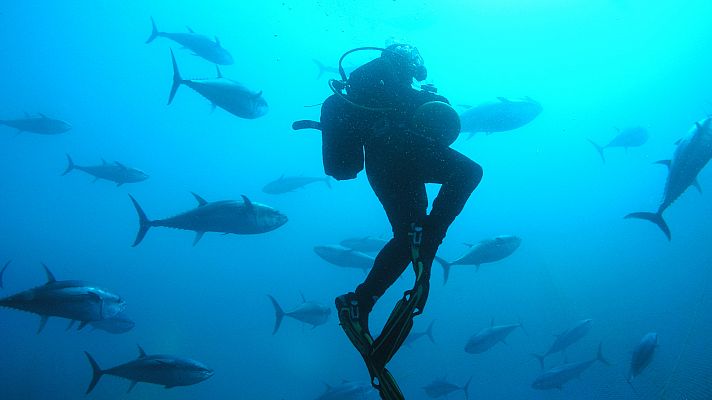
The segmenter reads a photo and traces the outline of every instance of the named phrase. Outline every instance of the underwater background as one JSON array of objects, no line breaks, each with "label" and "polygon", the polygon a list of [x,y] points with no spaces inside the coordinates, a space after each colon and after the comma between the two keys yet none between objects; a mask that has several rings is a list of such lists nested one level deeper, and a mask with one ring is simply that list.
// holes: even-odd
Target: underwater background
[{"label": "underwater background", "polygon": [[[446,259],[457,259],[467,248],[461,244],[507,234],[522,238],[521,246],[509,257],[491,265],[454,267],[446,286],[439,265],[434,264],[429,304],[415,322],[414,332],[423,332],[432,320],[435,343],[422,339],[402,348],[389,366],[408,399],[429,399],[422,387],[439,378],[461,386],[472,377],[468,395],[474,399],[711,399],[712,391],[710,268],[712,263],[712,170],[708,167],[697,177],[703,192],[690,188],[664,214],[673,234],[670,242],[649,222],[622,218],[633,211],[654,211],[660,202],[666,179],[666,168],[652,163],[672,157],[676,141],[712,112],[712,2],[584,1],[196,1],[108,2],[31,0],[0,5],[0,120],[41,113],[69,122],[73,129],[61,135],[19,134],[0,125],[0,264],[10,260],[0,298],[45,283],[44,262],[58,279],[86,279],[120,294],[136,327],[120,336],[89,329],[65,331],[67,321],[52,317],[39,335],[37,315],[1,308],[0,399],[82,399],[92,373],[83,351],[89,351],[104,369],[136,358],[138,344],[151,353],[175,354],[200,360],[215,371],[215,376],[196,385],[169,389],[141,382],[127,395],[128,381],[106,376],[87,399],[304,399],[331,398],[326,385],[369,381],[363,363],[340,329],[334,311],[326,324],[315,328],[287,317],[274,336],[275,311],[266,295],[273,295],[287,311],[298,306],[304,298],[332,307],[334,297],[351,290],[366,277],[360,270],[334,267],[317,256],[312,248],[368,235],[387,239],[391,231],[384,213],[362,172],[357,180],[313,184],[282,196],[263,193],[262,186],[282,176],[323,176],[320,135],[290,130],[293,120],[319,118],[319,105],[330,93],[327,82],[335,73],[320,75],[315,60],[334,67],[343,52],[359,46],[380,46],[394,38],[417,46],[428,68],[429,80],[453,105],[474,105],[500,97],[536,99],[544,109],[534,121],[513,131],[459,137],[453,147],[482,165],[485,177],[450,230],[438,254]],[[164,37],[147,44],[153,16],[160,31],[187,32],[185,25],[212,38],[216,34],[235,62],[221,67],[222,74],[262,93],[270,107],[266,116],[243,120],[218,108],[187,87],[180,87],[170,107],[166,105],[172,76],[169,48],[173,49],[184,78],[215,78],[215,66]],[[139,246],[131,248],[139,223],[128,194],[136,198],[150,218],[164,218],[196,206],[193,191],[209,201],[246,197],[284,212],[290,222],[260,236],[208,234],[194,247],[192,232],[153,227]],[[592,330],[565,353],[547,356],[546,366],[592,359],[600,342],[611,367],[598,363],[559,390],[534,390],[532,383],[542,370],[532,354],[545,352],[557,334],[590,317]],[[148,181],[117,186],[77,171],[61,176],[67,166],[66,153],[82,166],[116,160],[148,173]],[[491,324],[522,324],[524,328],[481,355],[463,351],[468,338]],[[645,126],[650,138],[642,147],[607,149],[605,164],[588,140],[606,144],[620,127]],[[657,332],[659,345],[650,366],[629,385],[627,381],[631,352],[647,332]],[[396,300],[413,284],[409,269],[378,303],[372,316],[372,329],[382,326]],[[379,54],[362,51],[344,62],[353,68]],[[345,398],[378,398],[373,392]],[[447,398],[465,398],[461,390]]]}]

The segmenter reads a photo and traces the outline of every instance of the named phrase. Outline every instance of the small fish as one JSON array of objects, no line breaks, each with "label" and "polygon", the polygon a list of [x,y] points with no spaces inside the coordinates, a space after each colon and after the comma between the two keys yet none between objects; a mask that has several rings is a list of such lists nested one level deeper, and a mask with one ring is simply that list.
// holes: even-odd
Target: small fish
[{"label": "small fish", "polygon": [[275,323],[272,335],[276,334],[284,317],[287,316],[307,324],[312,325],[312,328],[325,324],[328,320],[332,309],[319,303],[311,301],[307,301],[302,295],[302,304],[301,304],[291,311],[285,312],[274,297],[268,294],[268,296],[275,310]]},{"label": "small fish", "polygon": [[314,250],[317,255],[326,261],[334,265],[347,268],[354,268],[363,270],[365,274],[373,265],[375,258],[368,255],[342,246],[334,245],[328,245],[326,246],[315,246]]},{"label": "small fish", "polygon": [[28,132],[46,135],[54,135],[64,133],[70,130],[73,127],[68,123],[64,121],[50,118],[40,112],[39,117],[32,117],[28,115],[24,118],[9,120],[0,120],[0,125],[4,125],[16,129],[18,133]]},{"label": "small fish", "polygon": [[505,235],[483,240],[476,244],[464,243],[471,248],[463,255],[459,259],[449,262],[440,257],[435,257],[435,260],[439,262],[443,267],[444,271],[444,283],[447,283],[450,271],[450,267],[454,265],[475,265],[478,270],[481,264],[490,263],[504,259],[513,253],[521,245],[521,238],[510,235]]},{"label": "small fish", "polygon": [[657,341],[657,333],[651,332],[644,336],[634,350],[632,355],[629,372],[627,380],[630,385],[633,379],[642,373],[643,371],[651,362],[658,346]]},{"label": "small fish", "polygon": [[366,236],[362,237],[345,239],[340,242],[340,245],[360,252],[367,253],[376,253],[380,251],[388,242],[388,240],[383,239],[371,236]]},{"label": "small fish", "polygon": [[82,329],[90,322],[112,317],[125,310],[126,304],[121,297],[109,291],[87,282],[71,280],[58,281],[46,265],[42,264],[45,270],[47,281],[44,285],[22,291],[16,294],[0,299],[0,306],[6,307],[37,314],[41,317],[38,334],[42,331],[50,317],[58,317],[80,322],[78,329]]},{"label": "small fish", "polygon": [[90,393],[104,374],[112,375],[128,379],[131,383],[128,391],[130,392],[137,383],[142,382],[158,384],[169,388],[192,385],[203,381],[214,375],[214,371],[196,360],[168,355],[147,355],[139,345],[139,357],[134,360],[108,369],[102,370],[94,359],[89,353],[85,352],[93,371],[93,376],[86,393]]},{"label": "small fish", "polygon": [[664,211],[678,199],[690,186],[695,186],[701,193],[701,188],[697,179],[698,175],[712,157],[712,117],[708,117],[692,126],[686,137],[678,141],[676,149],[671,160],[661,160],[656,163],[668,166],[668,174],[665,186],[663,199],[656,212],[636,212],[627,215],[623,218],[634,218],[647,220],[657,225],[669,240],[671,240],[671,232],[663,217]]},{"label": "small fish", "polygon": [[255,119],[265,115],[268,110],[268,105],[262,95],[262,91],[256,92],[250,90],[241,84],[231,79],[224,78],[220,70],[216,64],[217,77],[212,79],[202,79],[186,80],[181,77],[175,58],[171,49],[171,57],[174,71],[173,82],[169,96],[168,104],[170,105],[180,85],[186,85],[197,92],[210,101],[213,107],[217,106],[240,118],[251,119]]},{"label": "small fish", "polygon": [[327,187],[331,190],[330,177],[316,177],[294,176],[286,176],[282,175],[280,178],[265,185],[262,189],[263,192],[269,194],[282,194],[291,192],[304,187],[309,184],[317,182],[324,182]]},{"label": "small fish", "polygon": [[606,145],[602,146],[589,139],[588,140],[597,150],[603,162],[605,163],[604,150],[608,148],[618,147],[622,147],[627,150],[630,147],[639,147],[646,143],[648,139],[648,132],[644,127],[636,126],[617,131],[620,132]]},{"label": "small fish", "polygon": [[572,363],[567,363],[551,369],[538,376],[532,384],[532,388],[539,390],[556,389],[554,388],[561,390],[564,384],[575,378],[579,378],[581,374],[595,363],[600,362],[607,366],[613,365],[603,357],[601,344],[599,345],[597,355],[594,359],[587,361]]},{"label": "small fish", "polygon": [[95,177],[95,181],[100,179],[104,179],[110,181],[115,182],[117,187],[127,183],[134,183],[146,180],[149,176],[143,172],[137,169],[129,167],[117,161],[111,164],[102,159],[102,164],[91,166],[80,166],[75,164],[69,154],[66,154],[68,164],[66,169],[62,175],[66,175],[75,169],[82,171]]},{"label": "small fish", "polygon": [[444,379],[439,379],[435,380],[423,388],[425,392],[428,397],[433,398],[437,398],[447,396],[454,392],[462,390],[465,395],[465,399],[469,399],[469,386],[471,382],[472,378],[471,378],[462,386],[458,386]]},{"label": "small fish", "polygon": [[544,368],[544,360],[549,355],[565,351],[570,346],[575,343],[588,334],[592,326],[592,319],[585,319],[580,321],[570,328],[557,335],[555,340],[545,354],[541,355],[533,354],[539,361],[542,369]]},{"label": "small fish", "polygon": [[340,385],[334,386],[326,384],[326,389],[324,393],[314,400],[364,400],[371,399],[376,392],[370,383],[360,382],[344,381]]},{"label": "small fish", "polygon": [[217,37],[213,40],[204,35],[196,34],[192,29],[188,28],[188,32],[174,33],[160,32],[157,28],[154,20],[151,16],[152,30],[150,37],[147,39],[146,44],[151,43],[156,37],[164,37],[179,43],[187,49],[193,51],[195,55],[199,56],[213,63],[221,65],[231,65],[234,61],[232,56],[226,49],[222,47]]},{"label": "small fish", "polygon": [[245,196],[242,196],[243,201],[226,200],[211,202],[207,201],[197,194],[192,193],[198,203],[197,207],[169,218],[156,220],[149,220],[145,213],[136,200],[130,194],[129,196],[139,216],[139,230],[133,244],[134,248],[141,242],[151,227],[166,227],[178,229],[195,231],[196,235],[192,245],[196,245],[206,232],[218,232],[228,234],[256,234],[265,233],[279,228],[288,221],[287,217],[271,207],[258,203],[254,203]]}]

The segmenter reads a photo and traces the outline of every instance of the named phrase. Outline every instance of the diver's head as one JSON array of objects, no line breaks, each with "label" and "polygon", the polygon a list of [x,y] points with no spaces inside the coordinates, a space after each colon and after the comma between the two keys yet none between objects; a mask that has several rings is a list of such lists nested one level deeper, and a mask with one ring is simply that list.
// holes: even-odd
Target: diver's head
[{"label": "diver's head", "polygon": [[385,60],[389,61],[395,68],[399,77],[406,81],[410,84],[414,78],[419,82],[427,79],[427,71],[424,65],[424,61],[417,48],[411,45],[402,44],[392,44],[383,51],[381,57]]}]

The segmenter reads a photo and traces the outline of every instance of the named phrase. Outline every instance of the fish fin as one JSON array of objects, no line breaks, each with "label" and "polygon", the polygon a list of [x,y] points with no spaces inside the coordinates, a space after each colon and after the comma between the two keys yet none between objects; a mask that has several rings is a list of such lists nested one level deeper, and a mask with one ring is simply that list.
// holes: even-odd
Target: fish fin
[{"label": "fish fin", "polygon": [[474,247],[475,245],[475,244],[467,242],[463,242],[462,244],[468,247]]},{"label": "fish fin", "polygon": [[104,372],[99,366],[92,356],[85,350],[85,354],[92,368],[93,375],[87,390],[84,394],[89,394],[94,388],[98,382],[101,377],[103,376]]},{"label": "fish fin", "polygon": [[3,288],[3,278],[5,271],[12,261],[12,259],[6,262],[3,267],[0,271],[0,288]]},{"label": "fish fin", "polygon": [[223,76],[220,69],[218,65],[216,64],[217,79],[218,78],[223,78]]},{"label": "fish fin", "polygon": [[72,328],[76,321],[74,320],[69,320],[68,326],[65,329],[65,331],[69,331]]},{"label": "fish fin", "polygon": [[606,359],[603,355],[602,350],[602,343],[599,343],[596,359],[596,360],[601,362],[602,363],[607,366],[612,366],[613,364]]},{"label": "fish fin", "polygon": [[472,376],[471,376],[466,383],[462,388],[463,392],[464,390],[465,398],[467,400],[469,400],[469,386],[473,378]]},{"label": "fish fin", "polygon": [[660,160],[655,162],[654,163],[654,164],[658,164],[667,166],[668,168],[669,169],[671,165],[671,160]]},{"label": "fish fin", "polygon": [[173,69],[174,74],[173,77],[173,83],[169,95],[169,99],[167,104],[170,105],[179,87],[183,82],[183,80],[178,69],[177,63],[174,56],[172,49],[170,50]]},{"label": "fish fin", "polygon": [[196,235],[193,242],[193,246],[194,246],[198,243],[205,233],[204,231],[196,231]]},{"label": "fish fin", "polygon": [[40,334],[43,330],[49,318],[49,316],[45,315],[41,315],[40,318],[40,323],[37,331],[36,334]]},{"label": "fish fin", "polygon": [[133,380],[133,382],[132,380],[127,391],[127,393],[131,392],[138,382],[138,381]]},{"label": "fish fin", "polygon": [[604,154],[604,147],[601,146],[596,143],[592,140],[591,139],[587,139],[596,149],[598,152],[604,164],[606,162]]},{"label": "fish fin", "polygon": [[122,168],[123,169],[128,169],[125,165],[117,161],[115,161],[114,164]]},{"label": "fish fin", "polygon": [[106,165],[109,163],[103,158],[101,158],[102,164],[102,165]]},{"label": "fish fin", "polygon": [[246,196],[245,195],[241,195],[241,196],[246,207],[249,213],[254,213],[254,206],[250,199]]},{"label": "fish fin", "polygon": [[186,30],[187,29],[189,33],[196,33],[188,26],[186,26]]},{"label": "fish fin", "polygon": [[88,325],[89,321],[81,321],[77,329],[78,331],[81,330]]},{"label": "fish fin", "polygon": [[147,44],[152,42],[154,39],[160,35],[160,33],[157,28],[154,20],[153,17],[150,17],[152,26],[152,31],[148,39],[147,39],[145,43]]},{"label": "fish fin", "polygon": [[143,348],[139,345],[137,345],[138,350],[139,352],[139,354],[138,358],[145,358],[147,355]]},{"label": "fish fin", "polygon": [[701,195],[703,193],[702,190],[701,186],[697,178],[695,178],[695,179],[692,183],[692,184],[698,191]]},{"label": "fish fin", "polygon": [[438,262],[443,268],[443,280],[444,278],[443,285],[447,283],[449,276],[452,263],[447,261],[441,257],[437,256],[435,256],[434,260]]},{"label": "fish fin", "polygon": [[504,103],[511,103],[511,101],[504,97],[497,97],[497,99]]},{"label": "fish fin", "polygon": [[546,355],[541,355],[533,353],[530,354],[534,357],[539,361],[541,369],[544,370],[544,362]]},{"label": "fish fin", "polygon": [[67,160],[67,166],[65,170],[62,175],[65,175],[72,171],[75,167],[75,165],[72,159],[69,154],[66,154]]},{"label": "fish fin", "polygon": [[317,66],[319,70],[316,79],[317,79],[321,78],[324,73],[326,70],[326,69],[325,65],[321,62],[315,59],[312,59],[312,60]]},{"label": "fish fin", "polygon": [[56,278],[47,266],[47,265],[43,263],[40,265],[42,265],[45,271],[47,279],[47,280],[46,284],[56,282]]},{"label": "fish fin", "polygon": [[[49,119],[49,117],[48,117],[44,114],[40,112],[41,113],[37,113],[44,119]],[[699,123],[698,126],[699,128]]]},{"label": "fish fin", "polygon": [[300,296],[301,298],[303,303],[306,303],[307,301],[302,291],[300,291]]},{"label": "fish fin", "polygon": [[211,108],[210,113],[212,114],[216,110],[217,106],[214,102],[211,102]]},{"label": "fish fin", "polygon": [[425,332],[426,335],[432,343],[436,343],[435,338],[434,340],[433,332],[434,320],[432,320],[429,325]]},{"label": "fish fin", "polygon": [[273,296],[269,295],[268,296],[275,310],[275,322],[273,330],[272,335],[276,334],[278,330],[279,329],[284,316],[285,316],[285,313],[279,304]]},{"label": "fish fin", "polygon": [[195,197],[199,205],[199,207],[202,206],[206,205],[208,202],[203,198],[197,194],[193,192],[190,193]]},{"label": "fish fin", "polygon": [[129,196],[137,212],[139,219],[139,229],[132,247],[136,246],[142,241],[150,227],[152,226],[152,221],[149,220],[137,201],[130,194]]},{"label": "fish fin", "polygon": [[667,224],[664,220],[661,213],[641,212],[635,212],[625,216],[624,219],[634,218],[647,220],[657,225],[663,232],[670,242],[671,239],[671,232]]},{"label": "fish fin", "polygon": [[215,43],[219,46],[221,47],[221,44],[219,39],[216,35],[215,38]]},{"label": "fish fin", "polygon": [[117,182],[116,185],[118,187],[122,186],[124,183],[125,182]]}]

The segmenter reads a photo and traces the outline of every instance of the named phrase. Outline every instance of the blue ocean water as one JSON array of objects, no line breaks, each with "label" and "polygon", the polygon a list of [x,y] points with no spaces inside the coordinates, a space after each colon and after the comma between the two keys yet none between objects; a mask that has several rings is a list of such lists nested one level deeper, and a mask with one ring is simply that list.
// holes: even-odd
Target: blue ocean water
[{"label": "blue ocean water", "polygon": [[[662,195],[667,171],[653,162],[672,157],[676,141],[712,112],[711,2],[577,1],[326,1],[142,2],[23,1],[0,5],[0,120],[40,113],[72,123],[70,132],[54,136],[21,133],[0,125],[0,263],[10,260],[1,297],[45,283],[42,262],[60,279],[82,279],[110,288],[124,298],[136,328],[121,336],[88,329],[65,331],[66,321],[53,317],[37,336],[38,316],[9,309],[0,309],[0,399],[75,399],[83,397],[92,373],[83,351],[89,351],[104,369],[136,358],[138,343],[148,352],[192,357],[215,369],[215,376],[196,385],[169,389],[141,382],[127,395],[128,380],[104,376],[89,399],[192,399],[196,398],[315,399],[343,381],[368,381],[367,371],[339,327],[333,312],[328,323],[315,329],[287,317],[273,336],[274,313],[268,293],[289,310],[306,298],[331,306],[334,297],[353,289],[365,277],[360,271],[337,268],[316,256],[312,247],[368,235],[388,238],[389,224],[363,173],[356,180],[332,183],[332,190],[318,183],[278,197],[261,192],[265,184],[283,175],[323,176],[319,135],[289,129],[293,120],[319,118],[319,105],[330,92],[314,61],[334,66],[342,53],[357,46],[381,46],[392,38],[417,45],[426,62],[429,79],[451,103],[474,105],[500,97],[533,97],[544,109],[532,123],[513,131],[459,138],[453,147],[484,166],[484,179],[449,232],[439,254],[453,260],[467,249],[461,244],[507,234],[521,236],[523,245],[509,258],[480,268],[455,266],[446,286],[436,264],[427,309],[415,322],[415,331],[423,331],[434,320],[434,344],[422,339],[402,349],[389,366],[408,399],[428,399],[422,387],[439,377],[461,386],[471,377],[470,399],[709,399],[712,353],[705,339],[712,327],[709,293],[712,233],[711,172],[708,166],[698,176],[703,195],[691,188],[665,212],[673,241],[648,222],[622,218],[632,211],[655,211]],[[166,106],[172,75],[169,48],[174,50],[183,78],[213,78],[216,67],[164,37],[147,44],[152,16],[161,31],[217,35],[236,63],[221,67],[222,74],[262,93],[271,108],[264,117],[247,121],[216,108],[188,87],[180,87],[171,106]],[[192,191],[210,201],[246,197],[278,209],[290,218],[286,225],[266,234],[237,236],[208,233],[194,248],[192,232],[153,227],[139,246],[131,248],[139,223],[128,194],[135,196],[151,219],[167,217],[196,206]],[[544,353],[556,335],[586,317],[593,319],[592,331],[566,352],[547,357],[547,367],[594,358],[599,342],[612,366],[595,365],[559,390],[539,391],[530,386],[541,370],[532,353]],[[81,166],[116,160],[149,173],[148,181],[118,186],[75,171],[63,177],[67,153]],[[469,336],[489,326],[492,319],[498,324],[521,323],[526,327],[482,355],[467,354],[463,350]],[[626,381],[632,349],[647,332],[658,332],[659,346],[652,364],[630,386]],[[645,126],[651,137],[645,145],[627,150],[607,148],[605,165],[587,139],[605,143],[627,126]],[[410,271],[376,304],[372,326],[381,327],[396,299],[413,284]],[[355,67],[378,54],[360,53],[345,61]],[[460,391],[447,398],[464,398]]]}]

